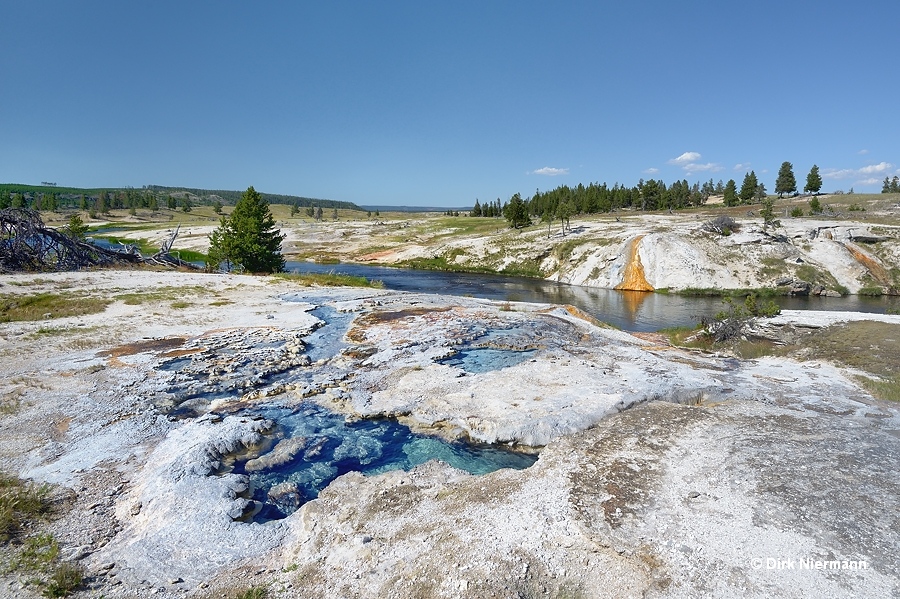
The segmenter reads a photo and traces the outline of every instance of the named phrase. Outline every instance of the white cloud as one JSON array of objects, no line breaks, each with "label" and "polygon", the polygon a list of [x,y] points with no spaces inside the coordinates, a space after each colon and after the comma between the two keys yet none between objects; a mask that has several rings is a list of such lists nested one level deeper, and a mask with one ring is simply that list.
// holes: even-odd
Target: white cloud
[{"label": "white cloud", "polygon": [[855,185],[879,185],[883,183],[883,179],[873,178],[866,179],[855,181]]},{"label": "white cloud", "polygon": [[549,176],[553,176],[564,175],[569,174],[569,169],[565,168],[543,167],[544,168],[537,169],[531,172],[533,174]]},{"label": "white cloud", "polygon": [[820,172],[821,176],[825,179],[844,179],[852,177],[856,175],[858,171],[851,169],[835,169],[831,168],[829,169],[825,169]]},{"label": "white cloud", "polygon": [[699,172],[717,172],[725,169],[717,163],[705,163],[703,164],[692,163],[682,166],[688,175]]},{"label": "white cloud", "polygon": [[690,176],[696,173],[703,172],[715,172],[724,170],[720,164],[711,162],[705,163],[696,162],[701,158],[701,154],[697,152],[686,152],[675,158],[668,160],[667,164],[680,166],[685,172],[686,176]]},{"label": "white cloud", "polygon": [[647,169],[646,169],[642,172],[645,174],[651,175],[659,173],[659,169],[655,168],[656,167],[652,167]]},{"label": "white cloud", "polygon": [[867,180],[872,178],[865,175],[888,174],[895,165],[886,162],[882,162],[877,164],[865,166],[858,169],[825,169],[821,172],[822,178],[833,179],[844,179],[864,177]]},{"label": "white cloud", "polygon": [[886,162],[882,162],[876,165],[870,165],[859,169],[860,173],[867,174],[883,173],[888,172],[892,169],[894,165]]},{"label": "white cloud", "polygon": [[668,160],[668,164],[679,165],[684,165],[695,162],[701,158],[701,154],[696,152],[686,152],[676,158]]},{"label": "white cloud", "polygon": [[740,171],[748,169],[751,165],[751,163],[737,163],[733,168],[734,171]]},{"label": "white cloud", "polygon": [[869,150],[867,149],[862,149],[857,153],[860,155],[865,155],[869,153]]}]

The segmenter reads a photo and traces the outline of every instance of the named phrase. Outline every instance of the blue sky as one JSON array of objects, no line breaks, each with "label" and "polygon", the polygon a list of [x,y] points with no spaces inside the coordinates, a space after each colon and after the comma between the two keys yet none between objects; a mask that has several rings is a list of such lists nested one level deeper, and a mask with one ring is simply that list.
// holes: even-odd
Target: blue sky
[{"label": "blue sky", "polygon": [[44,1],[0,0],[0,182],[94,187],[156,184],[225,189],[246,188],[369,204],[459,206],[582,182],[635,183],[640,179],[740,180],[752,168],[771,193],[780,163],[791,161],[801,188],[812,164],[819,165],[826,190],[880,191],[882,178],[900,173],[899,3],[895,0],[711,2],[463,2],[200,2]]}]

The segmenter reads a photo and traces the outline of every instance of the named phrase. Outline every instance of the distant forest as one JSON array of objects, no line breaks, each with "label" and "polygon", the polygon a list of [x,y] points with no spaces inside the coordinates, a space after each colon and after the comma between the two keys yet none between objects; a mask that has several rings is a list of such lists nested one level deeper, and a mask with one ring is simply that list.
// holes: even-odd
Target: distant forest
[{"label": "distant forest", "polygon": [[[36,186],[20,184],[0,184],[0,209],[11,207],[26,207],[41,210],[57,210],[61,208],[71,208],[104,212],[109,209],[130,209],[144,208],[154,210],[164,207],[171,209],[202,205],[218,206],[235,204],[244,191],[218,190],[150,185],[137,189],[132,187],[118,188],[85,188],[61,187],[53,184]],[[355,203],[287,195],[262,193],[263,198],[271,204],[284,204],[299,207],[317,207],[333,209],[363,210]]]},{"label": "distant forest", "polygon": [[[579,184],[574,187],[563,185],[546,192],[536,191],[531,197],[524,200],[517,193],[512,197],[523,203],[528,214],[538,217],[547,214],[555,215],[568,212],[572,214],[589,214],[614,211],[622,209],[658,210],[687,208],[704,204],[711,195],[720,195],[725,193],[726,186],[722,181],[688,184],[687,180],[677,181],[668,186],[661,180],[640,181],[637,186],[629,187],[617,183],[611,187],[604,183]],[[472,211],[472,216],[502,216],[505,212],[506,202],[502,206],[499,197],[496,201],[483,204],[477,199]]]}]

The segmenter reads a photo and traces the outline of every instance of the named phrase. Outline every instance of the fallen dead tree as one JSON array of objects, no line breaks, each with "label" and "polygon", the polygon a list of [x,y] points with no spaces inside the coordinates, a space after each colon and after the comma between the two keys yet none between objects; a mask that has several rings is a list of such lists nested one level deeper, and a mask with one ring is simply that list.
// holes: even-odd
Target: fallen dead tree
[{"label": "fallen dead tree", "polygon": [[176,266],[190,265],[168,254],[174,235],[162,251],[147,260],[133,248],[127,248],[123,251],[102,248],[45,225],[37,211],[25,208],[8,208],[0,210],[0,272],[43,271],[55,271],[77,270],[88,267],[139,264],[146,262]]}]

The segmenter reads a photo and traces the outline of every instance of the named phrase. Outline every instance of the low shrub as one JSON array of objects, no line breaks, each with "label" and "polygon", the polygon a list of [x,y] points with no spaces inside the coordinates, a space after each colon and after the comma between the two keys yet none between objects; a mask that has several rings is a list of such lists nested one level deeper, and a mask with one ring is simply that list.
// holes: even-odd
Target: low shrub
[{"label": "low shrub", "polygon": [[720,312],[712,319],[705,317],[701,320],[701,325],[706,329],[706,334],[713,342],[718,343],[733,341],[742,337],[746,329],[753,319],[757,317],[773,317],[781,313],[781,308],[773,300],[763,303],[759,302],[757,296],[751,293],[747,295],[743,304],[736,304],[731,297],[724,299],[727,309]]},{"label": "low shrub", "polygon": [[52,571],[48,579],[43,585],[44,586],[43,595],[49,598],[54,598],[67,597],[80,587],[83,581],[85,574],[85,570],[80,564],[69,562],[61,562]]},{"label": "low shrub", "polygon": [[31,295],[22,295],[10,294],[0,296],[0,322],[23,321],[32,321],[50,318],[57,318],[90,314],[102,312],[111,301],[100,298],[80,297],[74,294],[64,294],[42,293]]},{"label": "low shrub", "polygon": [[15,477],[0,472],[0,541],[7,541],[19,532],[25,523],[42,516],[50,510],[50,504],[48,499],[49,487],[45,486],[38,486]]},{"label": "low shrub", "polygon": [[707,221],[702,226],[703,230],[725,236],[731,235],[731,234],[739,229],[739,224],[731,217],[726,215],[722,215]]},{"label": "low shrub", "polygon": [[268,596],[268,588],[259,586],[261,587],[251,587],[235,595],[233,599],[266,599]]},{"label": "low shrub", "polygon": [[862,296],[873,297],[879,297],[883,295],[883,289],[880,287],[873,287],[863,287],[858,290],[858,295]]}]

